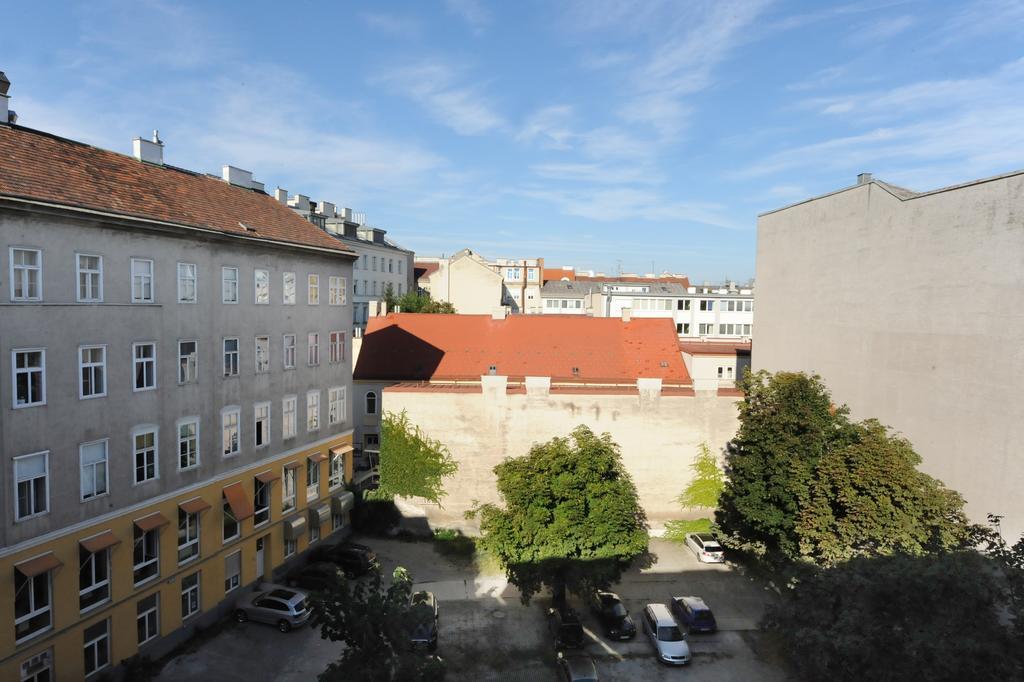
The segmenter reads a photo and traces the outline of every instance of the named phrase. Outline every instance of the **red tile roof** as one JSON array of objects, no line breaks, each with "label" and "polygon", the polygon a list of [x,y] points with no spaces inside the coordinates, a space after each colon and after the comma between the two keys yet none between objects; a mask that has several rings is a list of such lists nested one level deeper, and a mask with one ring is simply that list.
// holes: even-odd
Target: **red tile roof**
[{"label": "red tile roof", "polygon": [[751,342],[707,341],[698,341],[680,340],[678,343],[679,349],[683,352],[693,355],[746,355],[750,354],[752,346]]},{"label": "red tile roof", "polygon": [[577,274],[575,280],[585,282],[613,282],[636,283],[640,282],[655,283],[673,283],[680,284],[685,287],[689,287],[690,283],[687,277],[675,277],[671,276],[649,277],[637,276],[633,277],[619,276],[590,276]]},{"label": "red tile roof", "polygon": [[543,268],[543,281],[545,282],[553,280],[558,282],[564,278],[570,281],[575,281],[576,275],[574,270],[564,270],[560,268]]},{"label": "red tile roof", "polygon": [[0,125],[0,195],[159,221],[246,237],[250,239],[288,242],[343,253],[353,253],[344,243],[330,236],[275,199],[263,193],[231,185],[220,179],[177,168],[144,163],[132,157],[21,127]]},{"label": "red tile roof", "polygon": [[488,315],[393,314],[369,320],[354,373],[355,379],[394,381],[478,381],[494,364],[497,374],[515,379],[531,376],[548,376],[554,381],[571,382],[635,384],[637,378],[662,378],[666,385],[687,385],[691,382],[679,351],[673,322],[666,318],[635,318],[625,323],[619,318],[598,318],[567,315],[515,315],[499,321]]},{"label": "red tile roof", "polygon": [[418,280],[424,277],[428,277],[439,269],[439,264],[435,262],[426,262],[414,261],[414,267],[415,279]]}]

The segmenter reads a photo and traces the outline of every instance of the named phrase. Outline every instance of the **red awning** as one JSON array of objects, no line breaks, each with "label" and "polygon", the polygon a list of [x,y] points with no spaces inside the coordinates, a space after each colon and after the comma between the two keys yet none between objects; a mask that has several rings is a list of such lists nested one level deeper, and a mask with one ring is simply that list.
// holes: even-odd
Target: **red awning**
[{"label": "red awning", "polygon": [[256,480],[260,481],[261,483],[268,484],[280,479],[280,475],[272,471],[265,471],[255,476]]},{"label": "red awning", "polygon": [[322,462],[328,459],[328,455],[321,452],[317,452],[309,457],[310,460],[317,463]]},{"label": "red awning", "polygon": [[249,497],[246,493],[241,483],[233,483],[223,489],[223,493],[237,521],[241,521],[252,517],[254,514],[252,503]]},{"label": "red awning", "polygon": [[51,551],[16,565],[15,568],[24,575],[30,578],[62,566],[63,564]]},{"label": "red awning", "polygon": [[148,532],[157,528],[169,525],[170,521],[160,512],[156,512],[136,520],[134,522],[137,527],[144,532]]},{"label": "red awning", "polygon": [[99,534],[86,539],[80,540],[80,545],[90,553],[96,553],[109,548],[121,542],[109,529]]},{"label": "red awning", "polygon": [[179,503],[179,508],[188,514],[195,514],[209,509],[213,506],[200,497],[196,497],[184,502]]}]

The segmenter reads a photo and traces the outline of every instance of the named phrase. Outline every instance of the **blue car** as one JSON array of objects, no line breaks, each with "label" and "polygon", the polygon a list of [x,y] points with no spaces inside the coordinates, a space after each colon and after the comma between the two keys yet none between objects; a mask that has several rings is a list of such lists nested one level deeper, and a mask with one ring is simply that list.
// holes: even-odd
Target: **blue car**
[{"label": "blue car", "polygon": [[680,626],[686,628],[688,632],[692,633],[696,632],[713,633],[717,631],[717,623],[711,610],[700,597],[690,596],[673,597],[671,607],[673,614]]}]

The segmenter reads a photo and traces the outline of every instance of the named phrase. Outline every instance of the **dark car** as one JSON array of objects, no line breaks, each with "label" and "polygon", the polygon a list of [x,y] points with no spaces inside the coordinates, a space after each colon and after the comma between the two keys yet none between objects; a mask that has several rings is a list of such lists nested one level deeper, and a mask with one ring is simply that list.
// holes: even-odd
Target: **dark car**
[{"label": "dark car", "polygon": [[285,582],[289,586],[299,587],[307,591],[322,591],[338,582],[341,572],[337,564],[325,561],[308,564],[289,573]]},{"label": "dark car", "polygon": [[717,629],[717,623],[711,610],[700,597],[690,596],[673,597],[671,604],[671,608],[674,616],[679,624],[690,632],[697,632],[714,633]]},{"label": "dark car", "polygon": [[555,608],[548,609],[548,627],[550,635],[557,649],[570,648],[582,648],[584,644],[584,635],[582,625],[579,617],[573,609],[566,607],[561,609]]},{"label": "dark car", "polygon": [[598,675],[593,659],[587,654],[580,652],[565,653],[559,652],[557,660],[559,679],[565,682],[598,682]]},{"label": "dark car", "polygon": [[629,614],[618,595],[604,591],[595,591],[592,595],[590,601],[590,609],[601,625],[605,634],[609,639],[622,640],[632,639],[636,634],[635,624]]},{"label": "dark car", "polygon": [[310,554],[310,562],[332,562],[342,569],[346,577],[353,578],[363,575],[379,566],[376,555],[369,547],[355,543],[344,543],[332,545],[326,545],[315,548]]},{"label": "dark car", "polygon": [[439,612],[436,598],[431,592],[423,591],[418,591],[411,596],[410,605],[410,616],[414,621],[411,637],[411,644],[413,649],[426,649],[430,651],[436,651],[438,642],[438,630]]}]

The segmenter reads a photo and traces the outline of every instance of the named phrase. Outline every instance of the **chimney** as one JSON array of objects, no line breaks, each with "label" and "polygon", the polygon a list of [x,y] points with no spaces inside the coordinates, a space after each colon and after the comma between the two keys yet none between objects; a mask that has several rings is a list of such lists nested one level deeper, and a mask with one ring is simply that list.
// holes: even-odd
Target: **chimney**
[{"label": "chimney", "polygon": [[338,212],[338,216],[347,222],[352,222],[352,216],[353,212],[351,208],[344,207],[346,208],[341,208]]},{"label": "chimney", "polygon": [[873,181],[872,173],[860,173],[857,177],[857,185],[867,184]]},{"label": "chimney", "polygon": [[0,70],[0,124],[14,123],[16,120],[16,114],[9,110],[9,97],[8,93],[11,83],[4,73]]},{"label": "chimney", "polygon": [[621,310],[621,316],[623,322],[627,323],[631,321],[632,307],[623,307]]},{"label": "chimney", "polygon": [[249,189],[252,187],[252,172],[234,167],[229,165],[222,166],[222,178],[231,184]]},{"label": "chimney", "polygon": [[504,306],[500,306],[492,309],[491,320],[505,320],[507,315],[507,308]]},{"label": "chimney", "polygon": [[278,187],[275,191],[274,195],[276,200],[282,203],[287,205],[288,198],[288,194],[287,190]]},{"label": "chimney", "polygon": [[288,200],[287,205],[300,211],[309,211],[311,207],[309,197],[305,195],[297,194],[295,196]]},{"label": "chimney", "polygon": [[335,206],[332,202],[322,201],[320,204],[320,213],[328,217],[329,218],[333,218],[335,215]]},{"label": "chimney", "polygon": [[163,142],[159,139],[158,130],[153,130],[152,140],[145,140],[139,137],[134,138],[133,143],[133,155],[138,160],[156,165],[163,165]]}]

